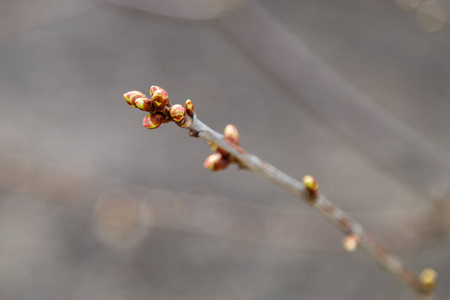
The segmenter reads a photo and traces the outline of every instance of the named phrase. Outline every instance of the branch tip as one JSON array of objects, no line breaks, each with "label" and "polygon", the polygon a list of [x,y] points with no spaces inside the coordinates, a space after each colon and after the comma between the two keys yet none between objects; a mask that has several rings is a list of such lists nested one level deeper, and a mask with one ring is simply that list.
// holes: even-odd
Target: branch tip
[{"label": "branch tip", "polygon": [[146,97],[144,94],[139,91],[130,91],[124,94],[123,95],[124,98],[129,105],[136,108],[136,104],[135,102],[138,98],[142,98]]}]

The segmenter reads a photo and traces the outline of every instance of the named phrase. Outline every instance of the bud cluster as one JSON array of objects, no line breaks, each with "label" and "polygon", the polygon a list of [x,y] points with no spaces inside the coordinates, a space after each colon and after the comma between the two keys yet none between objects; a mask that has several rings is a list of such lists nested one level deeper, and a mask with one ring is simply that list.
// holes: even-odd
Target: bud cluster
[{"label": "bud cluster", "polygon": [[188,115],[192,117],[194,113],[193,110],[193,105],[191,100],[187,100],[185,108],[180,104],[172,105],[170,103],[168,93],[163,89],[157,86],[151,86],[150,91],[149,89],[150,97],[149,99],[146,95],[139,91],[131,91],[124,94],[123,97],[130,106],[137,108],[143,111],[149,112],[150,113],[143,118],[143,126],[149,129],[156,129],[163,123],[167,123],[171,121],[178,123],[183,123]]},{"label": "bud cluster", "polygon": [[[235,162],[234,158],[226,151],[220,148],[216,145],[210,142],[211,149],[216,152],[206,158],[203,165],[206,169],[213,171],[220,171],[226,169],[230,163]],[[225,127],[224,132],[224,139],[230,143],[238,146],[240,141],[240,137],[238,131],[234,125],[230,124]]]}]

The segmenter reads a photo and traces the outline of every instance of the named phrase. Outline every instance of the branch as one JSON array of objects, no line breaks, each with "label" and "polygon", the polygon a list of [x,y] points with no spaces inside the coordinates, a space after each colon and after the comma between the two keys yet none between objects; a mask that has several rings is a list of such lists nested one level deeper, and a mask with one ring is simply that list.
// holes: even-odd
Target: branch
[{"label": "branch", "polygon": [[[384,110],[359,89],[326,63],[307,43],[284,27],[260,1],[248,1],[243,8],[220,19],[220,23],[225,32],[254,59],[263,67],[259,71],[269,72],[274,77],[276,82],[280,82],[296,95],[298,99],[306,104],[334,127],[354,141],[374,158],[412,183],[412,187],[428,196],[443,197],[442,186],[447,186],[450,170],[450,158],[446,152],[434,144],[425,136],[420,135],[407,125]],[[412,163],[399,163],[398,156],[402,162],[408,161]]]},{"label": "branch", "polygon": [[354,220],[319,192],[319,185],[315,178],[309,175],[305,176],[301,182],[286,174],[253,154],[246,151],[239,146],[239,134],[236,128],[231,124],[226,127],[223,135],[215,131],[198,119],[195,113],[191,100],[186,101],[185,107],[179,104],[171,105],[166,91],[159,87],[153,85],[150,89],[151,98],[138,91],[127,92],[124,97],[128,104],[150,113],[143,118],[143,126],[150,129],[157,129],[161,124],[173,121],[180,127],[188,129],[191,137],[197,137],[208,141],[215,152],[205,160],[204,167],[213,171],[219,171],[225,169],[230,163],[236,163],[242,168],[255,172],[292,193],[309,204],[320,212],[340,229],[346,235],[343,240],[343,246],[347,251],[352,252],[359,246],[366,249],[378,263],[394,277],[405,284],[419,295],[431,299],[441,299],[434,294],[437,282],[437,274],[433,269],[427,268],[417,275],[398,258],[386,250],[380,242],[358,222]]}]

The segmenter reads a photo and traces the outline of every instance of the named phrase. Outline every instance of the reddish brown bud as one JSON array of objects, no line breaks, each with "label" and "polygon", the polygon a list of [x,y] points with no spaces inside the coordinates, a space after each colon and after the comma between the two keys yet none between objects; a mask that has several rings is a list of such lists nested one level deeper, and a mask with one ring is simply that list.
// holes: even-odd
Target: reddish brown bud
[{"label": "reddish brown bud", "polygon": [[152,97],[154,93],[156,90],[162,89],[158,86],[153,85],[152,87],[151,85],[149,92]]},{"label": "reddish brown bud", "polygon": [[230,162],[219,153],[214,153],[207,157],[204,162],[203,166],[207,169],[213,171],[219,171],[223,170],[229,166]]},{"label": "reddish brown bud", "polygon": [[144,94],[138,91],[131,91],[126,93],[123,96],[126,101],[130,106],[135,107],[136,107],[135,101],[139,98],[147,97]]},{"label": "reddish brown bud", "polygon": [[169,105],[169,99],[168,95],[166,91],[162,89],[157,89],[153,94],[152,96],[153,104],[156,109],[163,109],[168,103]]},{"label": "reddish brown bud", "polygon": [[163,124],[171,122],[171,120],[169,119],[163,118],[162,121]]},{"label": "reddish brown bud", "polygon": [[175,122],[179,122],[183,120],[185,118],[186,114],[186,112],[183,106],[179,104],[177,104],[172,106],[171,106],[169,111],[170,113],[170,115]]},{"label": "reddish brown bud", "polygon": [[163,119],[163,116],[160,114],[156,113],[154,114],[150,114],[146,115],[143,119],[143,126],[149,129],[154,129],[158,128],[161,124]]},{"label": "reddish brown bud", "polygon": [[152,106],[152,101],[146,97],[144,98],[145,97],[136,99],[135,103],[136,107],[144,111],[151,111],[153,107]]},{"label": "reddish brown bud", "polygon": [[229,141],[238,145],[239,145],[240,139],[240,137],[237,128],[233,125],[231,124],[229,124],[225,127],[224,132],[225,139]]},{"label": "reddish brown bud", "polygon": [[192,117],[194,112],[194,107],[192,102],[189,98],[187,101],[186,99],[185,105],[186,111],[188,115]]}]

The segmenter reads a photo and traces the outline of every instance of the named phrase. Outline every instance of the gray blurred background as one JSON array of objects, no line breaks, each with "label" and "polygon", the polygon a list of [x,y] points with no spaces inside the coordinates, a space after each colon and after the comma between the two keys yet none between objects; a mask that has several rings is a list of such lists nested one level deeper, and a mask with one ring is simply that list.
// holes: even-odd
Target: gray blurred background
[{"label": "gray blurred background", "polygon": [[99,299],[184,299],[410,299],[415,296],[391,278],[362,250],[349,254],[341,246],[342,233],[304,203],[256,175],[232,168],[216,174],[202,169],[203,160],[212,152],[205,142],[188,137],[188,132],[168,123],[151,132],[140,125],[144,113],[127,106],[121,95],[131,89],[148,93],[149,85],[158,84],[167,90],[172,103],[181,103],[190,98],[200,119],[220,132],[230,122],[239,128],[242,146],[298,179],[309,173],[317,177],[322,190],[334,203],[350,213],[417,272],[428,266],[440,273],[439,293],[450,295],[449,200],[450,176],[450,73],[448,17],[448,0],[353,0],[255,1],[233,0],[32,0],[4,0],[0,1],[0,295],[0,299]]}]

